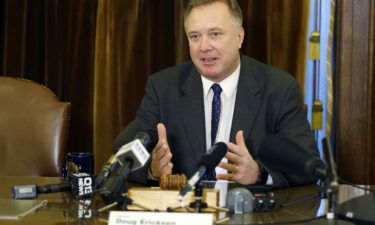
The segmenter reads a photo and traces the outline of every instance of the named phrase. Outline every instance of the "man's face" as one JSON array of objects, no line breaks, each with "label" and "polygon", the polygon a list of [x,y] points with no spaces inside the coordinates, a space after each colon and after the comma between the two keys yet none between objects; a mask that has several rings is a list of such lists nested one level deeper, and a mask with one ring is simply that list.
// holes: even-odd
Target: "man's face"
[{"label": "man's face", "polygon": [[199,72],[205,77],[215,82],[220,82],[234,72],[240,61],[240,57],[239,50],[242,44],[244,36],[244,31],[242,27],[240,27],[226,5],[221,2],[215,2],[210,4],[200,6],[193,9],[188,16],[185,23],[185,27],[189,43],[191,58]]}]

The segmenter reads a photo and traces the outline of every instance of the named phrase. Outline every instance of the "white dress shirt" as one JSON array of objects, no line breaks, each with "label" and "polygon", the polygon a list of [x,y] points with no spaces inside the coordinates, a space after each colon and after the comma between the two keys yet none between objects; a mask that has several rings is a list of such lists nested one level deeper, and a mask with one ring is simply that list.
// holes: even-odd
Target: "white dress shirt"
[{"label": "white dress shirt", "polygon": [[[221,100],[221,110],[219,124],[215,142],[225,142],[229,141],[234,109],[238,83],[240,68],[240,63],[235,71],[229,76],[218,84],[222,87],[222,92],[220,96]],[[203,76],[201,76],[202,81],[203,85],[203,92],[205,116],[206,137],[206,141],[207,151],[211,146],[211,123],[212,101],[214,93],[211,87],[215,82],[209,80]],[[225,169],[218,167],[215,168],[216,174],[220,174],[227,173]],[[226,161],[226,158],[223,159]]]},{"label": "white dress shirt", "polygon": [[[225,142],[229,141],[231,128],[233,117],[237,88],[239,78],[240,68],[241,64],[239,64],[235,71],[229,76],[224,80],[218,83],[222,88],[221,99],[221,112],[218,131],[217,132],[216,139],[214,143],[219,142]],[[211,146],[211,117],[212,107],[213,91],[210,87],[215,83],[202,76],[201,77],[203,85],[204,101],[205,117],[206,137],[206,141],[207,151]],[[227,170],[216,166],[215,172],[218,174],[222,174],[227,173]],[[273,184],[272,176],[268,175],[267,179],[266,184],[271,185]],[[221,161],[227,162],[226,157]]]}]

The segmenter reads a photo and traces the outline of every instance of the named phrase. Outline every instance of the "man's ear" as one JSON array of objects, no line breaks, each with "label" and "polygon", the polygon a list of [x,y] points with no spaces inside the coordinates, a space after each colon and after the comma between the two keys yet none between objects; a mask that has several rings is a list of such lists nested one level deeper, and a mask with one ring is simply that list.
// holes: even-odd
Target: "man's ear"
[{"label": "man's ear", "polygon": [[244,29],[242,26],[239,31],[238,36],[239,43],[238,48],[241,49],[245,34]]}]

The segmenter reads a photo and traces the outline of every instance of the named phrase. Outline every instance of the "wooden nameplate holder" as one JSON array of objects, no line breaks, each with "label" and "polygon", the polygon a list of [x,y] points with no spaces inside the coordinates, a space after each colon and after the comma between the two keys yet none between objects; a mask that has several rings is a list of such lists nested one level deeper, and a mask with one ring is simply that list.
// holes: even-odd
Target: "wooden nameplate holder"
[{"label": "wooden nameplate holder", "polygon": [[[137,187],[132,187],[134,188],[129,188],[127,196],[129,198],[135,202],[140,203],[154,210],[167,211],[167,208],[176,208],[182,205],[178,200],[179,190],[164,190],[158,187],[153,188]],[[205,202],[209,207],[204,209],[201,211],[206,212],[216,212],[216,210],[210,207],[218,207],[219,203],[219,190],[215,189],[203,189],[202,201]],[[183,205],[188,207],[190,203],[195,201],[194,195],[194,191],[189,191],[182,199]],[[145,210],[134,205],[128,205],[128,210]],[[174,211],[186,211],[182,207]]]}]

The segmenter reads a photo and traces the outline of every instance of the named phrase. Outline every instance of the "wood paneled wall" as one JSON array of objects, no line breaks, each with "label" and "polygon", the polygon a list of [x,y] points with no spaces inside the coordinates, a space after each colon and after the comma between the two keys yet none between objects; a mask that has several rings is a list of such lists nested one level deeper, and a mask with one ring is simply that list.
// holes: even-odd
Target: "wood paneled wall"
[{"label": "wood paneled wall", "polygon": [[348,181],[361,184],[375,184],[375,124],[374,120],[375,114],[374,68],[375,63],[374,58],[375,34],[374,30],[375,20],[374,13],[375,1],[371,0],[337,0],[336,41],[336,53],[335,92],[336,134],[336,146],[337,160],[339,176]]}]

